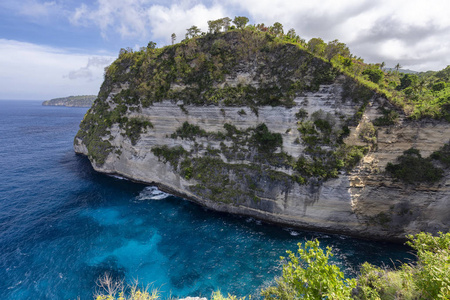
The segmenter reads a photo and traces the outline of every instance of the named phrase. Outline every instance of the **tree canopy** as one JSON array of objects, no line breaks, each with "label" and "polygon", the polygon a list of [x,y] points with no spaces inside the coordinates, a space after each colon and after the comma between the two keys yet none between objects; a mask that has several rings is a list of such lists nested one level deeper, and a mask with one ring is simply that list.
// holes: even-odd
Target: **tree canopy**
[{"label": "tree canopy", "polygon": [[249,20],[247,17],[243,16],[236,16],[233,21],[233,22],[239,30],[240,29],[245,28],[246,24],[250,21]]}]

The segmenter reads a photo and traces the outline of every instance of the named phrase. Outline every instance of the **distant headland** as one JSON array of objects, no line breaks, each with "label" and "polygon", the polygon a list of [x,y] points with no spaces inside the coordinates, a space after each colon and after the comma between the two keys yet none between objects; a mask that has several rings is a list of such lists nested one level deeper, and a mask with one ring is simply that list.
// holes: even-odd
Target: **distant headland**
[{"label": "distant headland", "polygon": [[93,95],[83,95],[79,96],[70,96],[61,98],[57,98],[46,101],[43,102],[42,105],[47,106],[56,106],[77,107],[91,107],[93,103],[97,96]]}]

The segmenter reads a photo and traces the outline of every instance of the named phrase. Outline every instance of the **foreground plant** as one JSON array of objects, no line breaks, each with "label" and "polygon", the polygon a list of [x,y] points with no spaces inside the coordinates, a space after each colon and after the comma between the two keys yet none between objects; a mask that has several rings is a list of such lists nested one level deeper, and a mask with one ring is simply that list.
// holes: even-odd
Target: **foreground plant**
[{"label": "foreground plant", "polygon": [[[299,242],[298,256],[291,251],[287,251],[288,257],[283,266],[282,276],[276,279],[276,285],[269,287],[261,292],[265,299],[284,299],[288,300],[293,299],[350,299],[352,289],[356,286],[356,280],[352,279],[344,279],[344,275],[337,266],[328,263],[329,258],[333,256],[330,246],[327,248],[325,253],[319,246],[320,244],[318,240],[308,241],[303,245]],[[284,256],[280,259],[285,260]]]},{"label": "foreground plant", "polygon": [[147,287],[143,288],[139,288],[137,280],[134,284],[125,286],[123,281],[117,281],[113,279],[108,273],[99,278],[97,284],[102,291],[97,292],[95,298],[97,300],[155,300],[160,298],[159,290],[153,288],[150,293]]},{"label": "foreground plant", "polygon": [[420,233],[415,236],[409,235],[407,244],[417,251],[417,262],[414,264],[405,264],[396,270],[390,271],[379,268],[368,263],[362,264],[361,273],[358,279],[358,286],[354,292],[354,299],[426,299],[430,300],[435,299],[450,299],[450,233],[441,233],[437,236],[427,233]]},{"label": "foreground plant", "polygon": [[[417,262],[413,264],[404,264],[396,270],[381,269],[366,262],[362,265],[358,279],[344,279],[344,275],[338,267],[329,263],[329,258],[333,256],[331,248],[327,246],[326,251],[320,248],[319,240],[308,241],[304,244],[298,243],[299,248],[297,253],[287,251],[288,258],[281,258],[284,262],[281,277],[275,279],[275,284],[260,292],[264,299],[271,300],[323,299],[332,300],[358,299],[385,300],[419,300],[450,299],[450,233],[439,233],[437,237],[429,233],[420,233],[414,236],[409,235],[407,244],[417,251]],[[155,300],[160,298],[159,290],[148,292],[148,288],[140,289],[136,283],[125,288],[123,282],[114,281],[110,275],[106,274],[99,279],[98,285],[103,293],[96,294],[96,300]],[[226,298],[218,291],[212,294],[211,300],[246,300],[229,294]]]},{"label": "foreground plant", "polygon": [[[225,297],[220,291],[217,291],[212,294],[211,300],[244,300],[247,298],[245,297],[238,297],[234,295],[228,294],[229,295]],[[251,297],[249,297],[249,300],[251,300]]]}]

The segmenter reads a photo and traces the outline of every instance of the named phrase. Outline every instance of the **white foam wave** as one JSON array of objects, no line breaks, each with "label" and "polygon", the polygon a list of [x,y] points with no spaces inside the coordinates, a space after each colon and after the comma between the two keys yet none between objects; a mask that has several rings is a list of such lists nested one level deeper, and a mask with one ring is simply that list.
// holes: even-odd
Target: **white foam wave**
[{"label": "white foam wave", "polygon": [[121,180],[127,180],[128,182],[128,179],[121,176],[115,175],[108,175],[111,177]]},{"label": "white foam wave", "polygon": [[147,200],[162,200],[170,196],[170,195],[161,191],[156,187],[152,186],[151,186],[144,188],[144,190],[140,192],[140,194],[135,198],[138,200],[142,200],[140,201]]},{"label": "white foam wave", "polygon": [[294,230],[291,228],[283,228],[283,230],[287,231],[292,236],[299,236],[300,234],[299,232]]}]

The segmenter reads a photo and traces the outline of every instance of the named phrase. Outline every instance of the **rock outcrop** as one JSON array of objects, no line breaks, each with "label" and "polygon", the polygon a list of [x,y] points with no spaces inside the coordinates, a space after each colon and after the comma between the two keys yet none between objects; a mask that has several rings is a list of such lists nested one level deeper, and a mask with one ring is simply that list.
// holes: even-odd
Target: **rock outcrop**
[{"label": "rock outcrop", "polygon": [[266,41],[267,37],[245,33],[230,32],[214,38],[207,37],[160,49],[134,53],[124,52],[108,70],[98,98],[83,120],[74,142],[74,151],[88,156],[97,172],[120,175],[138,181],[156,185],[161,189],[216,210],[251,216],[270,222],[307,229],[347,234],[366,238],[403,240],[405,235],[425,231],[448,231],[450,226],[450,176],[447,168],[442,178],[435,182],[407,183],[392,177],[385,170],[387,163],[394,163],[405,150],[416,148],[425,158],[449,142],[450,130],[448,123],[436,121],[409,121],[400,114],[396,124],[374,126],[387,112],[396,110],[386,99],[342,75],[325,62],[298,48]]}]

